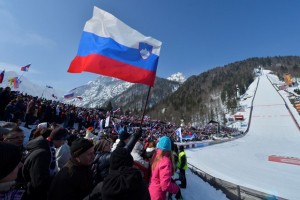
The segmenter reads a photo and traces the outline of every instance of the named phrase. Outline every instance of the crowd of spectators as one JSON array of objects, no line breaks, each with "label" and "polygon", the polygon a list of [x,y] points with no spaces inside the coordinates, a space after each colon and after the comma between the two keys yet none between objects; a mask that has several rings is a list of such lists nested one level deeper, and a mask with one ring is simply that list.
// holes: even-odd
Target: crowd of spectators
[{"label": "crowd of spectators", "polygon": [[[139,116],[131,116],[107,111],[88,108],[80,108],[73,105],[68,105],[57,101],[53,101],[14,92],[8,87],[0,90],[0,119],[1,123],[0,136],[0,199],[88,199],[162,199],[173,194],[177,199],[181,199],[180,187],[172,177],[176,171],[177,145],[173,142],[178,139],[175,133],[176,124],[168,124],[155,120],[145,119],[142,126]],[[29,140],[25,141],[23,127],[30,132]],[[164,180],[158,179],[151,174],[164,174]]]},{"label": "crowd of spectators", "polygon": [[[186,180],[184,171],[187,167],[185,155],[179,154],[178,149],[175,143],[179,141],[179,135],[175,132],[179,127],[174,124],[151,119],[145,116],[142,126],[140,116],[130,115],[117,112],[92,108],[83,108],[12,91],[7,87],[0,89],[0,121],[4,122],[0,126],[0,146],[1,150],[0,157],[0,169],[3,173],[0,177],[0,199],[63,199],[163,199],[176,193],[176,200],[181,198],[180,186],[186,188]],[[211,139],[212,135],[222,132],[227,135],[236,130],[210,123],[201,128],[195,128],[191,126],[181,126],[181,137],[192,136],[192,140],[202,140]],[[11,150],[15,159],[2,160],[11,154],[3,156],[7,149],[17,149],[21,152],[20,157],[15,154],[14,150]],[[179,186],[173,178],[178,166],[180,171]],[[24,141],[25,137],[22,126],[30,133],[28,141]],[[177,160],[178,154],[181,160],[179,165]],[[5,164],[8,160],[13,165]],[[159,176],[164,176],[163,181]]]}]

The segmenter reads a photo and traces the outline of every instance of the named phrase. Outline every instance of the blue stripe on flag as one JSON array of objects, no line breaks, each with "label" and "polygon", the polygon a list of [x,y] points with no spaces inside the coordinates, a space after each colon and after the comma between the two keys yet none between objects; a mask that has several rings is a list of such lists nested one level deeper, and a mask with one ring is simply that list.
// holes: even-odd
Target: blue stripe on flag
[{"label": "blue stripe on flag", "polygon": [[111,38],[106,38],[98,36],[92,33],[86,32],[84,31],[82,35],[79,47],[77,54],[79,56],[86,56],[92,54],[99,54],[113,59],[122,62],[138,67],[152,71],[156,71],[158,62],[159,56],[152,54],[147,59],[143,60],[140,54],[139,49],[131,48],[120,44],[115,41]]}]

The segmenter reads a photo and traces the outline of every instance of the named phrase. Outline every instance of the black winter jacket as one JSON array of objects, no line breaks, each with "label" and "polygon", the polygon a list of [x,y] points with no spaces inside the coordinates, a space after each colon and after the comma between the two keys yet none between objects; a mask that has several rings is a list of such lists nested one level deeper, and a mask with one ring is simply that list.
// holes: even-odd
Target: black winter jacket
[{"label": "black winter jacket", "polygon": [[[50,142],[46,140],[41,136],[27,143],[26,149],[28,152],[23,166],[22,173],[24,179],[27,183],[27,190],[25,194],[25,199],[36,200],[34,199],[40,200],[47,199],[47,193],[50,186],[51,181],[53,177],[50,174],[51,153],[50,146]],[[54,154],[55,157],[55,151]]]},{"label": "black winter jacket", "polygon": [[89,166],[83,166],[78,164],[75,160],[71,159],[67,163],[57,174],[53,180],[49,191],[48,200],[81,200],[91,192],[93,188],[92,181],[92,174]]}]

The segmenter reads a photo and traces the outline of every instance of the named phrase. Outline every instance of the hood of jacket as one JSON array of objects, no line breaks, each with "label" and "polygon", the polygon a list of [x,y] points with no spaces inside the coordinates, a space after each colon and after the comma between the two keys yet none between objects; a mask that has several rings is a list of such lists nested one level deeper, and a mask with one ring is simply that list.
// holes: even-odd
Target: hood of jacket
[{"label": "hood of jacket", "polygon": [[119,200],[124,199],[139,200],[148,199],[149,195],[148,189],[147,188],[143,181],[143,179],[141,173],[138,169],[131,167],[123,166],[125,167],[122,167],[117,170],[110,170],[109,174],[104,180],[102,188],[102,196],[103,200]]},{"label": "hood of jacket", "polygon": [[37,149],[44,149],[48,150],[49,148],[49,141],[48,141],[41,136],[40,136],[36,138],[35,139],[28,142],[26,146],[26,150],[30,152],[31,152]]}]

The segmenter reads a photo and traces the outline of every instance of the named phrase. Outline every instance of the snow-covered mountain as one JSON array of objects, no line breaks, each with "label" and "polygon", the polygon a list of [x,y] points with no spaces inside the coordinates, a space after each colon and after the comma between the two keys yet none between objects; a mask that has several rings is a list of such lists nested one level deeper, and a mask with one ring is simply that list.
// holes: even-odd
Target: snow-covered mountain
[{"label": "snow-covered mountain", "polygon": [[[74,93],[74,98],[70,99],[64,99],[63,102],[66,103],[73,104],[77,106],[84,107],[89,107],[94,108],[98,106],[103,106],[104,103],[108,100],[120,94],[126,90],[131,86],[134,84],[132,83],[126,82],[121,80],[109,77],[103,76],[99,76],[96,80],[88,82],[86,85],[80,86],[71,90],[70,93]],[[75,98],[78,97],[80,98]]]},{"label": "snow-covered mountain", "polygon": [[[127,95],[123,93],[135,84],[113,78],[100,75],[96,80],[88,82],[87,84],[72,89],[69,93],[74,93],[74,97],[71,99],[63,99],[64,103],[72,104],[81,107],[85,107],[94,108],[98,106],[102,106],[110,100],[121,95],[122,93],[122,103],[117,99],[119,107],[120,106],[126,103],[123,97]],[[167,79],[175,82],[183,83],[185,79],[182,73],[179,72],[171,76]],[[132,94],[132,90],[128,91],[128,94],[132,97],[136,95],[140,91],[141,93],[142,89],[138,89],[140,90],[133,93]],[[176,86],[176,89],[173,89],[172,92],[176,91],[179,86]],[[132,103],[132,99],[130,102]]]},{"label": "snow-covered mountain", "polygon": [[[12,88],[10,89],[13,91],[18,91],[25,94],[26,93],[30,95],[35,96],[42,97],[50,100],[60,100],[62,97],[64,93],[64,92],[58,89],[48,88],[46,86],[42,86],[32,82],[25,77],[27,76],[24,76],[20,77],[16,72],[12,71],[6,71],[5,73],[3,82],[0,85],[0,87],[2,87],[4,88],[8,86]],[[13,78],[14,77],[16,77],[20,78],[21,83],[19,84],[19,88],[13,88],[13,86],[8,84],[8,79]],[[56,96],[58,98],[56,99],[55,99],[52,95]]]},{"label": "snow-covered mountain", "polygon": [[[8,84],[8,79],[14,77],[19,77],[17,73],[13,71],[7,71],[3,82],[0,87],[10,86],[13,91],[19,91],[22,93],[26,93],[35,96],[42,97],[53,100],[57,100],[51,95],[58,97],[57,101],[58,100],[68,104],[72,104],[79,107],[87,107],[92,108],[99,107],[103,107],[108,101],[117,102],[118,106],[131,107],[124,104],[129,103],[125,99],[131,98],[130,103],[132,105],[136,105],[136,101],[140,102],[143,98],[143,93],[147,92],[147,90],[144,91],[143,87],[141,87],[145,85],[138,84],[133,90],[127,90],[135,84],[113,78],[99,75],[95,80],[91,81],[84,85],[75,88],[66,93],[62,91],[44,86],[41,86],[30,81],[24,76],[21,77],[21,83],[17,89],[15,89]],[[155,85],[155,87],[152,92],[152,100],[149,101],[149,105],[155,104],[159,101],[177,90],[181,83],[185,82],[185,79],[182,73],[177,73],[170,76],[168,80],[160,78],[157,78]],[[68,93],[74,93],[73,97],[68,99],[64,99],[63,95]],[[155,95],[157,90],[159,94]],[[172,83],[173,80],[177,83]],[[141,97],[138,95],[142,95]]]},{"label": "snow-covered mountain", "polygon": [[166,79],[173,81],[180,82],[178,83],[183,83],[186,79],[182,73],[180,72],[176,72],[178,73],[173,74],[169,77]]}]

